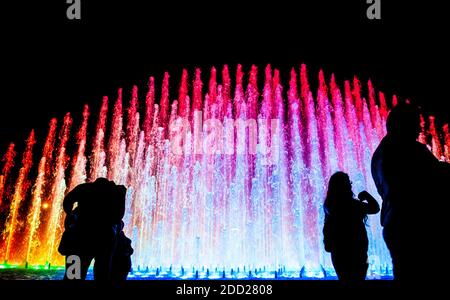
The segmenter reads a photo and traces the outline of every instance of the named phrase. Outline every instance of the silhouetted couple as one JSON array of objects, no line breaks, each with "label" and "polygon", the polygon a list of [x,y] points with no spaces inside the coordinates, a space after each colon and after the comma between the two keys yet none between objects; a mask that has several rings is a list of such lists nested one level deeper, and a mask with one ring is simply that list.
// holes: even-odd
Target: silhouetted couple
[{"label": "silhouetted couple", "polygon": [[[383,228],[383,237],[391,255],[395,280],[408,283],[420,281],[434,280],[445,277],[444,272],[448,267],[445,248],[447,232],[448,206],[450,199],[450,165],[439,161],[424,144],[417,142],[420,131],[420,115],[410,104],[401,103],[392,109],[387,120],[387,133],[374,153],[372,160],[372,175],[379,194],[382,198],[381,221]],[[338,172],[331,177],[324,206],[325,213],[324,242],[326,251],[331,252],[332,261],[339,279],[346,282],[355,282],[364,280],[367,269],[367,258],[368,240],[364,222],[366,215],[379,212],[379,207],[375,199],[366,192],[358,194],[359,201],[354,199],[348,174]]]},{"label": "silhouetted couple", "polygon": [[[81,279],[85,279],[91,261],[95,258],[94,269],[94,279],[101,281],[120,281],[125,280],[131,268],[131,256],[133,252],[131,245],[131,240],[126,237],[123,232],[123,218],[125,211],[126,188],[104,178],[99,178],[95,182],[82,184],[76,187],[65,196],[63,207],[66,214],[65,228],[58,251],[65,256],[77,255],[81,261]],[[66,271],[70,266],[66,264]],[[65,279],[69,278],[65,273]]]}]

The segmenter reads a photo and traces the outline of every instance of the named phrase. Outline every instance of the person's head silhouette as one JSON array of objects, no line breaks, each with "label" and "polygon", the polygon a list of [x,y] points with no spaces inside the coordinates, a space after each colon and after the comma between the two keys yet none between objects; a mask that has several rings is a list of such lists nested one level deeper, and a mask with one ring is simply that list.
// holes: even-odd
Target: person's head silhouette
[{"label": "person's head silhouette", "polygon": [[109,180],[108,179],[103,177],[101,177],[97,178],[94,182],[97,184],[114,184],[114,182]]},{"label": "person's head silhouette", "polygon": [[352,187],[352,183],[348,175],[348,174],[339,171],[335,173],[331,176],[329,181],[327,195],[325,201],[325,206],[328,208],[332,208],[340,205],[339,204],[338,201],[347,200],[351,200],[353,197]]},{"label": "person's head silhouette", "polygon": [[406,103],[400,103],[392,109],[388,116],[386,124],[388,134],[393,137],[402,139],[411,140],[416,140],[420,132],[420,116],[417,109],[413,105]]}]

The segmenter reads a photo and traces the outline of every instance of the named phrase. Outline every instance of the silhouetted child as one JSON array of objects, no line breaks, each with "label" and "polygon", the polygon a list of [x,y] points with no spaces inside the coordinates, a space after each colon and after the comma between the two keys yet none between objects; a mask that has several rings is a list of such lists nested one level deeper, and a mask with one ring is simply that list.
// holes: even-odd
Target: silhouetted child
[{"label": "silhouetted child", "polygon": [[325,217],[325,221],[323,230],[325,251],[331,252],[332,262],[338,277],[340,281],[347,283],[352,283],[364,281],[367,273],[368,265],[367,261],[368,241],[366,227],[367,214],[374,214],[378,213],[380,209],[376,200],[366,191],[361,192],[358,196],[359,199],[355,199],[352,190],[352,184],[347,174],[343,172],[337,172],[331,176],[329,183],[328,190],[324,205]]},{"label": "silhouetted child", "polygon": [[132,264],[131,261],[131,256],[134,251],[131,245],[131,240],[124,235],[123,229],[125,223],[121,222],[118,233],[116,247],[113,255],[112,262],[112,270],[111,279],[116,282],[126,280],[129,272],[130,272]]}]

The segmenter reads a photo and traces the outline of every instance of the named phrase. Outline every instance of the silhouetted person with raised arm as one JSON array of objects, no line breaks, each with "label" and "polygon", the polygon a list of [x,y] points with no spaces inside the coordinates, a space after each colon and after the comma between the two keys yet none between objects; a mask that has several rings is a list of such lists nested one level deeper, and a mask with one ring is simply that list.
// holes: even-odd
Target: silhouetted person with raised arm
[{"label": "silhouetted person with raised arm", "polygon": [[[95,182],[82,184],[76,187],[67,194],[63,202],[63,207],[66,214],[65,229],[58,251],[65,256],[76,255],[81,258],[81,279],[85,279],[91,261],[95,258],[94,271],[94,280],[107,281],[119,278],[125,279],[131,266],[128,264],[132,251],[129,240],[122,234],[123,224],[122,220],[125,210],[125,204],[126,188],[104,178],[99,178]],[[123,265],[121,260],[116,257],[127,256]],[[119,268],[123,267],[128,267],[127,271]],[[127,253],[117,253],[123,250]]]},{"label": "silhouetted person with raised arm", "polygon": [[377,201],[366,191],[359,192],[358,199],[355,199],[352,189],[352,184],[347,174],[343,172],[337,172],[330,177],[327,194],[324,204],[325,218],[323,231],[324,235],[324,244],[326,252],[331,252],[332,262],[339,280],[346,284],[361,282],[365,280],[368,267],[367,259],[368,243],[368,239],[365,226],[368,214],[375,214],[379,212],[380,208]]},{"label": "silhouetted person with raised arm", "polygon": [[399,281],[408,282],[419,280],[435,279],[443,275],[442,271],[446,258],[442,256],[441,242],[446,233],[443,229],[448,226],[446,221],[448,212],[450,173],[449,164],[441,162],[433,156],[424,144],[419,143],[417,139],[420,132],[420,117],[418,111],[411,105],[402,102],[392,109],[387,120],[387,133],[374,153],[372,160],[372,175],[379,193],[383,200],[381,214],[381,223],[383,227],[383,236],[391,255],[393,264],[394,278]]}]

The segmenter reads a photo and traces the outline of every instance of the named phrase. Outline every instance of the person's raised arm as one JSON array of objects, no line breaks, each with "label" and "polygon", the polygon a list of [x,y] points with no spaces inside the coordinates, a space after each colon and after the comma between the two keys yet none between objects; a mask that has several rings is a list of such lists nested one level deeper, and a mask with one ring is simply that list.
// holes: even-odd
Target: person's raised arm
[{"label": "person's raised arm", "polygon": [[71,190],[65,197],[63,201],[63,208],[65,213],[68,214],[72,212],[74,204],[77,202],[78,202],[81,191],[81,185],[78,185],[78,186]]},{"label": "person's raised arm", "polygon": [[[375,214],[377,213],[381,210],[377,201],[371,194],[366,191],[363,191],[358,194],[358,198],[359,200],[360,198],[363,209],[363,213],[366,214]],[[363,201],[367,201],[368,202],[363,202]]]}]

